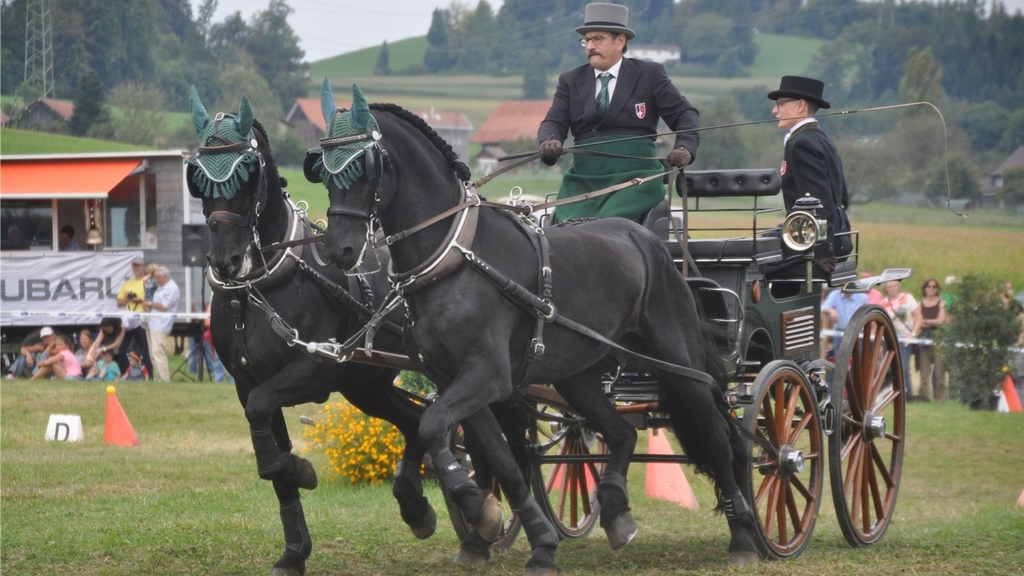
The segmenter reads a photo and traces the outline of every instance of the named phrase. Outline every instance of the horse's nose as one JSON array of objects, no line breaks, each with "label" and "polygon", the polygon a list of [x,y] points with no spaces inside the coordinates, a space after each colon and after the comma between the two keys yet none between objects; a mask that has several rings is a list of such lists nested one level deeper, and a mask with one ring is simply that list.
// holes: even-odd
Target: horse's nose
[{"label": "horse's nose", "polygon": [[345,269],[351,268],[354,264],[354,256],[352,247],[340,247],[333,243],[328,243],[325,250],[328,259],[340,268]]},{"label": "horse's nose", "polygon": [[222,279],[233,279],[239,271],[241,266],[242,258],[240,255],[234,255],[226,259],[216,262],[210,262]]}]

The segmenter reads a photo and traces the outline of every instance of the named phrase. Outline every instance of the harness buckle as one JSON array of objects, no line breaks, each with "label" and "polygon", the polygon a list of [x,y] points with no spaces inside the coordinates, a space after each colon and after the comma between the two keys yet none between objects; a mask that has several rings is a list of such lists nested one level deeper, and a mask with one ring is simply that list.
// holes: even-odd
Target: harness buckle
[{"label": "harness buckle", "polygon": [[531,352],[535,359],[539,359],[542,357],[545,351],[545,346],[543,343],[539,342],[537,338],[532,338],[530,345]]},{"label": "harness buckle", "polygon": [[542,309],[537,309],[537,313],[540,318],[548,322],[553,320],[557,314],[556,308],[553,304],[549,302],[545,302],[545,303],[549,312],[545,313]]}]

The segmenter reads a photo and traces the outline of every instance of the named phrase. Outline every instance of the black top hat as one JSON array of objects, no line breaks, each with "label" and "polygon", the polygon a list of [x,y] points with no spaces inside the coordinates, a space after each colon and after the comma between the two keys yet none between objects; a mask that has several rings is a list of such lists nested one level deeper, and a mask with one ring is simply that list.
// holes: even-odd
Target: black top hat
[{"label": "black top hat", "polygon": [[576,32],[582,35],[592,31],[606,31],[618,34],[624,34],[629,41],[635,38],[635,33],[627,27],[628,23],[628,7],[609,3],[591,3],[586,5],[585,12],[585,25],[575,29]]},{"label": "black top hat", "polygon": [[775,100],[781,97],[791,97],[806,100],[815,104],[822,109],[827,109],[831,107],[830,103],[822,98],[824,85],[822,81],[812,78],[797,76],[783,76],[781,80],[779,89],[771,92],[767,95],[768,99]]}]

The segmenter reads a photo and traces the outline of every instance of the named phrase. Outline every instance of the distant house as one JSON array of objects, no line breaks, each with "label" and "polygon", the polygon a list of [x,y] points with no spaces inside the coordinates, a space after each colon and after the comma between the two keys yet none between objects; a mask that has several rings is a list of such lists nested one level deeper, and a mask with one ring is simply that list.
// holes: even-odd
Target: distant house
[{"label": "distant house", "polygon": [[[469,135],[473,128],[468,118],[461,112],[442,111],[431,108],[427,110],[409,110],[419,116],[443,139],[448,143],[463,162],[468,160]],[[297,98],[284,120],[287,125],[292,128],[308,148],[319,147],[319,139],[324,137],[326,130],[319,99],[309,98]],[[335,101],[337,107],[346,109],[351,106],[351,102]]]},{"label": "distant house", "polygon": [[1000,204],[998,198],[999,190],[1003,185],[1003,172],[1011,168],[1024,167],[1024,144],[1015,150],[992,172],[984,176],[981,181],[982,202],[988,206],[995,206]]},{"label": "distant house", "polygon": [[674,45],[659,45],[639,44],[629,46],[627,55],[632,58],[665,64],[666,62],[679,61],[681,57],[681,51],[679,47]]},{"label": "distant house", "polygon": [[470,142],[482,145],[482,151],[477,160],[477,170],[486,175],[498,167],[497,158],[506,155],[506,145],[520,140],[536,141],[538,129],[551,105],[550,100],[526,100],[501,103],[474,134]]},{"label": "distant house", "polygon": [[25,128],[46,130],[56,124],[60,125],[69,123],[74,113],[74,103],[47,98],[40,98],[26,106],[28,112],[24,126],[18,126]]}]

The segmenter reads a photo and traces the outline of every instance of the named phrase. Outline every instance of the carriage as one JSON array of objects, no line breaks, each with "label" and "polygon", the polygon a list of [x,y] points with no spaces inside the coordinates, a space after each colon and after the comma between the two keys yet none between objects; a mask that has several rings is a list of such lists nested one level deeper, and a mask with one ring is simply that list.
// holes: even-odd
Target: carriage
[{"label": "carriage", "polygon": [[[824,492],[826,461],[836,515],[847,543],[855,547],[867,546],[882,538],[893,516],[901,475],[905,433],[905,394],[897,338],[886,311],[874,305],[859,309],[834,347],[834,360],[821,359],[821,302],[825,287],[863,293],[882,282],[907,278],[911,270],[891,268],[878,277],[857,279],[857,249],[829,275],[814,276],[809,263],[766,278],[764,268],[783,259],[783,241],[809,254],[817,234],[812,212],[790,217],[783,226],[788,238],[766,235],[781,208],[765,206],[765,199],[781,192],[780,176],[775,169],[753,170],[693,171],[678,175],[677,186],[683,204],[673,210],[668,199],[647,213],[640,222],[660,235],[696,297],[702,320],[716,327],[713,345],[725,364],[729,383],[726,395],[741,426],[759,441],[749,442],[754,474],[747,489],[759,523],[758,550],[769,559],[797,557],[809,543]],[[564,539],[589,535],[598,518],[597,485],[608,451],[603,439],[550,386],[532,385],[523,391],[538,424],[530,431],[533,490]],[[638,430],[666,428],[668,422],[659,412],[656,376],[638,362],[607,373],[602,382],[609,400]],[[633,463],[689,462],[686,455],[633,454]],[[690,226],[691,220],[726,214],[727,226]],[[509,546],[517,535],[515,519],[509,520],[497,546]],[[736,215],[749,219],[749,227],[735,227]],[[854,246],[859,247],[858,232],[852,231]]]},{"label": "carriage", "polygon": [[[613,549],[626,544],[637,531],[629,512],[625,473],[629,462],[689,462],[711,477],[732,533],[730,563],[797,556],[809,542],[823,494],[826,450],[834,503],[843,533],[853,546],[867,546],[883,536],[892,518],[901,475],[905,425],[905,399],[897,337],[885,311],[872,305],[858,310],[838,345],[834,362],[818,359],[822,287],[865,292],[878,282],[908,277],[910,270],[888,270],[881,276],[857,281],[855,252],[826,277],[813,271],[811,249],[825,236],[812,199],[784,220],[781,235],[764,234],[776,208],[762,206],[764,198],[780,192],[779,174],[773,170],[691,172],[678,177],[681,209],[662,202],[638,224],[617,218],[547,229],[529,205],[486,203],[469,184],[469,170],[420,118],[394,105],[368,105],[354,86],[352,110],[338,110],[326,79],[321,100],[329,135],[306,157],[305,177],[328,185],[330,225],[321,237],[285,192],[264,135],[243,96],[239,114],[209,117],[193,91],[193,121],[203,147],[189,168],[190,193],[202,201],[215,239],[210,272],[228,295],[214,299],[219,346],[246,381],[238,394],[249,418],[260,477],[273,481],[282,507],[286,546],[273,574],[302,574],[312,543],[303,518],[298,489],[317,485],[311,464],[292,454],[280,406],[325,399],[332,389],[353,396],[374,410],[402,420],[407,443],[394,491],[405,521],[420,539],[434,533],[434,515],[421,493],[418,470],[424,450],[430,453],[463,546],[457,562],[486,562],[489,544],[509,546],[522,525],[534,549],[526,574],[555,575],[554,554],[559,540],[587,535],[600,517]],[[328,357],[339,365],[419,370],[438,383],[441,394],[425,399],[388,386],[387,374],[328,373],[318,357]],[[683,456],[632,454],[637,430],[673,428],[688,454]],[[383,244],[390,246],[391,293],[381,301],[361,279],[379,282],[384,273],[363,272],[363,259]],[[525,425],[513,434],[499,428],[495,405],[512,397],[527,406]],[[690,226],[690,219],[717,210],[749,216],[750,224],[703,230]],[[343,299],[334,322],[310,306],[296,306],[295,294]],[[471,481],[452,423],[462,424],[479,483]],[[375,332],[405,334],[404,349],[372,349]],[[783,246],[803,259],[786,272],[765,272],[786,258]],[[576,322],[599,301],[608,317]],[[518,511],[501,523],[502,498]],[[292,377],[294,366],[317,380]],[[552,269],[561,283],[552,299]],[[537,254],[509,250],[515,244]],[[527,456],[512,455],[513,443]],[[700,369],[715,366],[715,377]]]}]

